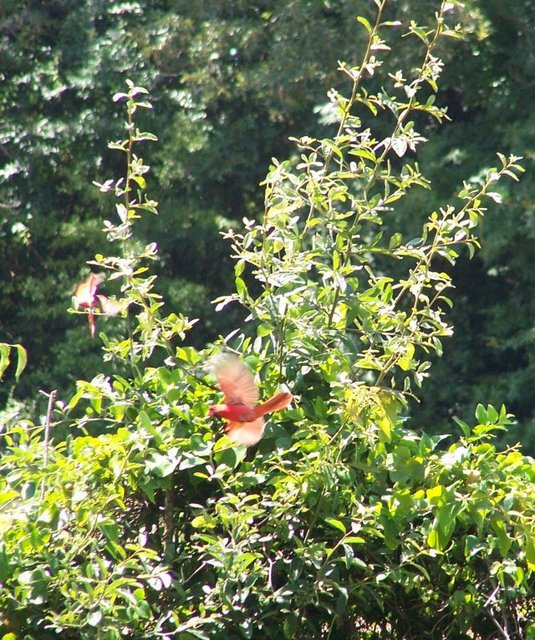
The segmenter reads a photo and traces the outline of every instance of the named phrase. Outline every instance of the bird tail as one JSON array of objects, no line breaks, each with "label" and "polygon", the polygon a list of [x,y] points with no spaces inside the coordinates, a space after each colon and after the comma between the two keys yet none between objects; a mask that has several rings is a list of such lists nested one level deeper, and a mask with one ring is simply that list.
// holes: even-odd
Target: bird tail
[{"label": "bird tail", "polygon": [[292,400],[292,394],[288,392],[280,392],[264,402],[256,406],[254,412],[256,418],[282,409],[288,406]]}]

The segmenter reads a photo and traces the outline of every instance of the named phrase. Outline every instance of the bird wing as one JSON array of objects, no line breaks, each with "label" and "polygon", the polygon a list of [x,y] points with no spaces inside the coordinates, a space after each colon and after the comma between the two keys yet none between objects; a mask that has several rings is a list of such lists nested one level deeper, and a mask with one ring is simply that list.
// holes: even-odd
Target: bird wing
[{"label": "bird wing", "polygon": [[260,441],[264,432],[264,421],[261,417],[251,422],[242,423],[240,422],[228,422],[225,426],[225,431],[228,437],[235,443],[248,447],[253,445]]},{"label": "bird wing", "polygon": [[247,406],[252,407],[257,404],[259,397],[259,391],[254,379],[253,375],[241,360],[235,356],[230,355],[222,358],[215,363],[215,375],[218,381],[220,387],[225,396],[225,400],[227,404],[243,404]]},{"label": "bird wing", "polygon": [[128,301],[122,300],[113,300],[108,297],[98,293],[95,297],[96,302],[96,306],[99,307],[103,314],[110,316],[115,316],[124,311],[127,306]]},{"label": "bird wing", "polygon": [[104,279],[104,275],[91,273],[87,279],[77,285],[73,294],[73,306],[75,309],[84,308],[90,308],[94,306],[97,289],[100,284]]}]

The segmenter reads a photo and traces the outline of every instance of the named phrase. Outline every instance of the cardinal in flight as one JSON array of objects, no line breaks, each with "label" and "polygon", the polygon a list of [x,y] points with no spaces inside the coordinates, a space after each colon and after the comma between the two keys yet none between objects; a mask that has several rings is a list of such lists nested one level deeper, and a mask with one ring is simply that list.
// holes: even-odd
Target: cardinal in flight
[{"label": "cardinal in flight", "polygon": [[91,273],[87,279],[77,285],[73,294],[73,309],[88,309],[88,320],[90,329],[91,337],[95,336],[96,327],[94,310],[96,309],[106,315],[111,316],[117,315],[124,309],[125,305],[118,301],[111,299],[104,295],[98,293],[98,288],[104,279],[104,275]]},{"label": "cardinal in flight", "polygon": [[292,395],[288,392],[280,392],[264,402],[259,404],[259,390],[250,371],[239,358],[230,355],[223,357],[216,362],[214,372],[224,397],[224,403],[212,406],[209,410],[209,416],[216,416],[226,419],[225,432],[232,441],[247,447],[255,444],[262,438],[265,426],[263,416],[287,407],[292,402]]}]

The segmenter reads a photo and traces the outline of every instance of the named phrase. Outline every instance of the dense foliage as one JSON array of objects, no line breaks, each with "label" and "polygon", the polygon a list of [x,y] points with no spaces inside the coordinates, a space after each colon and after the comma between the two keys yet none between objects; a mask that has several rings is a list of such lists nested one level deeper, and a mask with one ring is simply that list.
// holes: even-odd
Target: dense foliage
[{"label": "dense foliage", "polygon": [[[234,251],[235,294],[220,296],[218,307],[224,313],[237,302],[247,310],[247,321],[226,338],[200,350],[184,343],[194,323],[180,313],[165,310],[152,269],[158,258],[157,244],[140,242],[133,233],[140,224],[150,229],[158,204],[148,196],[148,165],[139,154],[156,138],[138,125],[148,107],[145,90],[131,83],[114,100],[126,107],[126,137],[110,146],[128,168],[125,177],[98,184],[104,198],[115,197],[115,210],[104,224],[113,255],[99,252],[91,265],[114,282],[125,317],[97,318],[105,359],[116,371],[78,382],[76,392],[65,402],[50,394],[44,422],[14,416],[4,428],[1,461],[0,621],[4,640],[100,639],[337,638],[531,638],[535,559],[534,464],[516,447],[498,450],[492,438],[512,424],[505,408],[477,405],[475,425],[457,419],[458,436],[439,447],[442,438],[407,430],[403,415],[430,370],[429,356],[442,353],[442,339],[450,335],[451,270],[464,251],[475,252],[486,203],[499,200],[504,177],[516,180],[522,170],[515,155],[502,156],[478,179],[465,182],[452,203],[428,209],[415,234],[396,226],[403,203],[431,186],[414,157],[423,140],[418,123],[426,117],[441,122],[445,113],[434,101],[443,64],[437,56],[439,44],[459,33],[448,24],[453,3],[443,2],[430,28],[409,23],[406,42],[415,42],[420,56],[401,72],[387,55],[399,25],[385,18],[386,0],[375,2],[376,16],[358,19],[365,36],[361,61],[339,64],[345,87],[330,92],[324,115],[334,125],[330,135],[295,139],[296,153],[287,161],[273,161],[266,178],[263,216],[227,233]],[[256,374],[266,397],[284,382],[296,397],[292,408],[272,419],[264,438],[254,450],[236,446],[218,432],[207,410],[219,397],[207,368],[211,357],[223,349],[237,350]],[[16,350],[19,375],[25,359],[20,347],[6,345],[0,349],[0,365]],[[86,332],[85,318],[78,312],[71,317]]]}]

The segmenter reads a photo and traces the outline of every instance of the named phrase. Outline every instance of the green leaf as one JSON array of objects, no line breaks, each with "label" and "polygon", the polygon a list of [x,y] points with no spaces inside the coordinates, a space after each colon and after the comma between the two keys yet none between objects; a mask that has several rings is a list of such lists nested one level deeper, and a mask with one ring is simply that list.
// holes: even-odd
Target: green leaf
[{"label": "green leaf", "polygon": [[394,550],[398,548],[400,544],[399,535],[399,531],[395,521],[389,517],[381,517],[381,524],[382,524],[385,543],[390,550]]},{"label": "green leaf", "polygon": [[369,34],[371,34],[373,29],[370,23],[365,17],[361,16],[357,16],[356,20],[365,27],[365,28]]},{"label": "green leaf", "polygon": [[257,335],[260,337],[265,337],[269,335],[273,332],[274,328],[270,325],[266,324],[262,324],[258,326],[257,331]]},{"label": "green leaf", "polygon": [[429,502],[433,504],[437,504],[441,502],[445,491],[443,485],[438,485],[426,490],[426,497]]},{"label": "green leaf", "polygon": [[245,457],[247,452],[246,448],[240,445],[236,445],[228,446],[230,441],[226,438],[222,438],[214,447],[214,457],[217,463],[225,465],[230,469],[236,468],[242,461]]},{"label": "green leaf", "polygon": [[5,372],[5,371],[9,365],[10,361],[9,357],[10,351],[10,346],[4,343],[0,343],[0,380]]},{"label": "green leaf", "polygon": [[469,437],[471,430],[469,425],[460,419],[455,416],[452,417],[452,418],[454,422],[458,425],[462,432],[465,437]]},{"label": "green leaf", "polygon": [[87,619],[87,624],[91,626],[95,627],[99,625],[101,621],[103,616],[101,611],[99,609],[88,614]]},{"label": "green leaf", "polygon": [[377,162],[377,158],[375,154],[372,152],[365,149],[356,148],[350,150],[348,154],[367,159],[371,161],[375,164]]},{"label": "green leaf", "polygon": [[285,640],[294,640],[298,631],[300,625],[298,617],[294,613],[290,611],[285,615],[283,625],[283,632]]},{"label": "green leaf", "polygon": [[244,281],[241,277],[236,277],[235,280],[236,291],[239,296],[243,298],[247,296],[247,289],[246,285]]},{"label": "green leaf", "polygon": [[344,534],[348,531],[347,530],[344,524],[339,520],[335,518],[330,517],[326,518],[325,517],[325,522],[331,526],[332,527],[339,530],[340,531]]},{"label": "green leaf", "polygon": [[439,551],[441,550],[439,536],[438,532],[436,528],[432,528],[428,533],[426,541],[428,546]]},{"label": "green leaf", "polygon": [[392,235],[390,240],[389,243],[389,249],[391,250],[396,248],[399,247],[402,242],[402,234],[398,232],[397,232]]},{"label": "green leaf", "polygon": [[398,359],[398,364],[402,370],[407,371],[411,368],[412,363],[415,352],[415,348],[413,344],[409,343],[405,348],[404,355]]},{"label": "green leaf", "polygon": [[487,413],[485,407],[480,403],[479,403],[476,408],[475,415],[477,419],[480,424],[486,424],[487,422]]},{"label": "green leaf", "polygon": [[138,413],[138,419],[141,426],[143,428],[150,434],[155,438],[155,442],[158,444],[162,442],[162,438],[160,434],[153,424],[152,421],[146,411],[143,410]]},{"label": "green leaf", "polygon": [[25,368],[27,363],[27,353],[23,346],[17,344],[15,347],[16,348],[18,357],[16,370],[15,374],[15,378],[18,380],[20,376]]},{"label": "green leaf", "polygon": [[323,139],[322,142],[325,145],[337,156],[341,159],[343,159],[343,155],[342,152],[338,146],[331,140],[327,139]]},{"label": "green leaf", "polygon": [[132,176],[132,180],[134,180],[138,185],[141,189],[146,189],[147,186],[145,178],[141,176]]},{"label": "green leaf", "polygon": [[480,540],[477,536],[471,535],[467,535],[465,542],[465,555],[468,559],[479,554],[482,550],[483,552],[488,548],[485,542]]},{"label": "green leaf", "polygon": [[216,524],[216,520],[212,516],[208,514],[203,514],[195,517],[191,522],[191,527],[198,529],[211,529],[215,528]]},{"label": "green leaf", "polygon": [[495,518],[490,521],[491,527],[496,535],[498,542],[498,547],[502,556],[502,557],[506,558],[510,548],[511,548],[513,541],[508,534],[504,522],[501,520]]},{"label": "green leaf", "polygon": [[175,470],[181,458],[169,455],[163,455],[157,452],[153,452],[145,463],[145,469],[146,473],[151,474],[153,473],[157,476],[162,477],[166,477],[172,474]]}]

